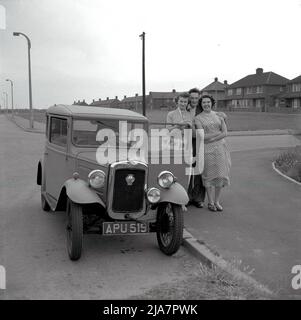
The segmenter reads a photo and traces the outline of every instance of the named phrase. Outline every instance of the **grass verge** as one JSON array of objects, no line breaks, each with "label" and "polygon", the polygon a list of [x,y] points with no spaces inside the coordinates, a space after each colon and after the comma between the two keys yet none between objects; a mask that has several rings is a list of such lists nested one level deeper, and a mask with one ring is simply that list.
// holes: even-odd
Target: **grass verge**
[{"label": "grass verge", "polygon": [[301,182],[301,146],[297,146],[294,148],[290,148],[286,151],[282,153],[276,158],[274,162],[277,169],[284,174],[298,182]]},{"label": "grass verge", "polygon": [[164,283],[149,290],[141,295],[131,297],[130,299],[137,299],[150,300],[155,299],[162,300],[160,299],[175,300],[207,300],[270,300],[276,298],[273,296],[263,292],[254,286],[242,280],[236,279],[234,277],[215,266],[213,268],[209,268],[201,264],[198,271],[194,274],[187,277],[186,279],[169,283]]}]

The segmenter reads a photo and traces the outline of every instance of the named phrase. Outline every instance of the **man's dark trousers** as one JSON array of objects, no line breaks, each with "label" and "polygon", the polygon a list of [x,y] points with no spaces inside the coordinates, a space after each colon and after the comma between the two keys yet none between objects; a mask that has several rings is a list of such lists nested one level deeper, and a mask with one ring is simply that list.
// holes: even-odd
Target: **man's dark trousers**
[{"label": "man's dark trousers", "polygon": [[[203,187],[202,176],[201,174],[197,175],[191,175],[189,181],[188,191],[189,201],[196,202],[204,202],[206,194],[206,190],[204,186]],[[193,157],[197,156],[196,155],[196,138],[192,138]],[[195,162],[192,166],[194,168],[195,166]]]}]

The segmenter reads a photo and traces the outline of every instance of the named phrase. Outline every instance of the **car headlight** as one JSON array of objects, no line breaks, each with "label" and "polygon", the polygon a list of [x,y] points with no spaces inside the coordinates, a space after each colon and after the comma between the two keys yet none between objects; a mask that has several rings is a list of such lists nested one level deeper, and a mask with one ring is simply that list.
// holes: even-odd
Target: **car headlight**
[{"label": "car headlight", "polygon": [[105,173],[101,170],[94,170],[90,172],[88,176],[89,185],[94,188],[96,189],[100,188],[104,185],[105,179]]},{"label": "car headlight", "polygon": [[153,204],[158,202],[160,199],[160,190],[156,188],[150,188],[147,192],[147,198],[149,202]]},{"label": "car headlight", "polygon": [[174,183],[175,179],[174,175],[171,172],[167,171],[162,171],[158,176],[158,184],[163,188],[170,188],[170,186]]}]

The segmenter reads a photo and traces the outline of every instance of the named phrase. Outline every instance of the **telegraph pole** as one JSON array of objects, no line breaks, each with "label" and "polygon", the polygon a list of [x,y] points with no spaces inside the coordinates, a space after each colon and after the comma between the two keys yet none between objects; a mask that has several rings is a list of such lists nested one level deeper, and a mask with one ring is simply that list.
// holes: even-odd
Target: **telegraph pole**
[{"label": "telegraph pole", "polygon": [[143,115],[146,116],[146,109],[145,92],[145,32],[144,32],[139,36],[142,40],[142,101]]}]

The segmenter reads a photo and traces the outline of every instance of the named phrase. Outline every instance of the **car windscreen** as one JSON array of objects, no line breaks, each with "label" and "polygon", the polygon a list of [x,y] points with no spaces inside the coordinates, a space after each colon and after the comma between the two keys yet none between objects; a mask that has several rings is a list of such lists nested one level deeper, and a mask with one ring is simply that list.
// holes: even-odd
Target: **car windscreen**
[{"label": "car windscreen", "polygon": [[141,122],[136,122],[127,120],[109,119],[96,120],[94,119],[74,119],[73,123],[72,138],[74,144],[80,146],[94,146],[96,147],[105,142],[106,142],[108,146],[112,146],[113,147],[119,144],[121,140],[126,142],[125,146],[131,146],[131,136],[133,132],[133,129],[145,129],[145,123]]}]

